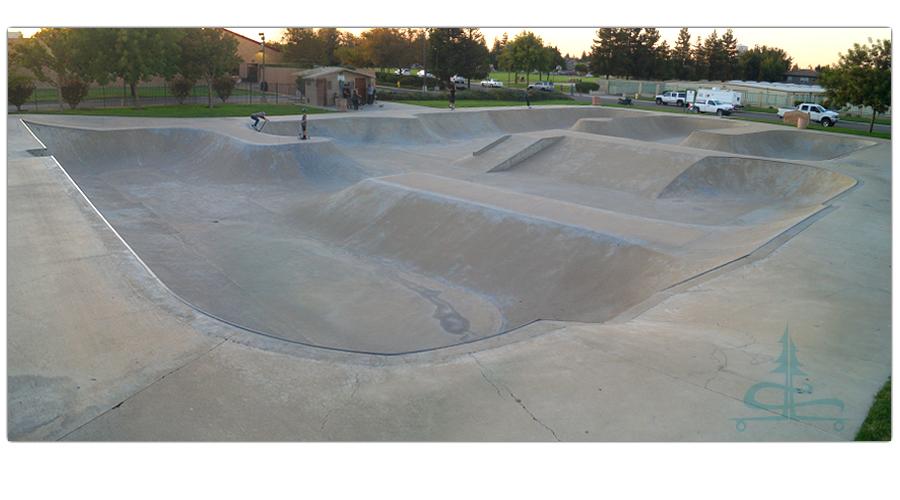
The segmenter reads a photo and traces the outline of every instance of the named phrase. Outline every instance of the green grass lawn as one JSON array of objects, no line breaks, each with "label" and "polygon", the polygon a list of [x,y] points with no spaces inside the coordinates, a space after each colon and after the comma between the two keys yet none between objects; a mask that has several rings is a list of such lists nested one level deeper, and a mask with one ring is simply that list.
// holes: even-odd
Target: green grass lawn
[{"label": "green grass lawn", "polygon": [[[264,111],[269,116],[301,115],[303,107],[298,105],[264,104],[222,104],[216,105],[211,109],[205,104],[186,104],[184,105],[156,106],[146,106],[139,110],[132,108],[107,108],[66,110],[62,112],[56,111],[32,111],[10,114],[50,114],[104,116],[141,117],[184,118],[213,117],[227,117],[248,116],[253,113]],[[308,107],[306,113],[311,114],[332,113],[332,111]]]},{"label": "green grass lawn", "polygon": [[890,377],[886,383],[876,396],[873,404],[855,439],[857,441],[891,441],[891,382]]}]

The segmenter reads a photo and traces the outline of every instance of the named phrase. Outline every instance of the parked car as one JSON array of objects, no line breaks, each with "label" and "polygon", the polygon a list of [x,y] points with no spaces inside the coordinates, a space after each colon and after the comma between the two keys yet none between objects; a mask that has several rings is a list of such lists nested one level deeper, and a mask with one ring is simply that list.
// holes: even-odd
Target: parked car
[{"label": "parked car", "polygon": [[537,81],[527,87],[530,90],[554,91],[554,83],[550,82]]},{"label": "parked car", "polygon": [[730,104],[725,104],[720,101],[711,99],[699,100],[691,105],[689,111],[696,113],[715,113],[720,116],[724,116],[731,115],[734,111],[734,107]]},{"label": "parked car", "polygon": [[410,70],[406,68],[400,68],[396,70],[395,70],[394,74],[396,75],[405,76],[411,76]]},{"label": "parked car", "polygon": [[802,103],[800,106],[792,108],[779,108],[776,115],[783,118],[786,112],[798,110],[808,114],[810,117],[810,121],[817,122],[826,127],[832,126],[840,120],[839,114],[833,111],[829,111],[820,105],[813,103]]},{"label": "parked car", "polygon": [[426,73],[426,71],[424,70],[420,70],[417,75],[417,76],[421,77],[434,78],[434,75],[430,73]]},{"label": "parked car", "polygon": [[497,87],[503,87],[503,83],[497,80],[493,79],[487,79],[482,81],[481,82],[481,86],[484,87],[488,87],[492,88]]},{"label": "parked car", "polygon": [[454,75],[454,76],[450,78],[450,83],[452,83],[456,85],[466,85],[466,80],[463,76]]},{"label": "parked car", "polygon": [[687,101],[685,92],[668,91],[663,94],[655,96],[655,102],[658,104],[668,105],[669,104],[674,104],[678,106],[683,106]]}]

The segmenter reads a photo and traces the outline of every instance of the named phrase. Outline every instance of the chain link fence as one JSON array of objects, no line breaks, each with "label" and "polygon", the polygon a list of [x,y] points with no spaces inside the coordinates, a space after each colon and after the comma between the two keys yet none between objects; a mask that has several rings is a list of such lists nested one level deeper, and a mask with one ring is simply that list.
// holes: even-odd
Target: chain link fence
[{"label": "chain link fence", "polygon": [[[264,91],[260,89],[260,84],[253,82],[239,82],[225,104],[251,104],[255,103],[282,104],[291,104],[299,101],[299,93],[295,85],[272,83],[267,84]],[[131,87],[126,85],[91,86],[86,99],[77,105],[77,109],[87,109],[136,107],[136,100],[131,91]],[[141,106],[162,106],[179,104],[170,91],[170,85],[164,83],[163,85],[137,85],[137,92]],[[21,111],[54,111],[59,109],[59,100],[57,88],[40,88],[35,90],[27,102],[21,106]],[[184,100],[184,104],[209,104],[208,86],[199,84],[193,87],[189,96]],[[212,91],[212,100],[214,105],[223,103]],[[15,105],[8,105],[8,112],[18,111]],[[63,102],[64,109],[71,109],[69,105]]]}]

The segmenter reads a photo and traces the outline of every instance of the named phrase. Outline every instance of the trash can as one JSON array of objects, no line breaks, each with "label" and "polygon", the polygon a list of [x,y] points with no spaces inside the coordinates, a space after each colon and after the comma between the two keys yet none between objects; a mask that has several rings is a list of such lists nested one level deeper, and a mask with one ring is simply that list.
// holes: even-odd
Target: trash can
[{"label": "trash can", "polygon": [[347,99],[341,98],[335,100],[336,110],[337,111],[347,111]]},{"label": "trash can", "polygon": [[599,96],[592,96],[592,105],[600,105],[601,103],[601,97]]}]

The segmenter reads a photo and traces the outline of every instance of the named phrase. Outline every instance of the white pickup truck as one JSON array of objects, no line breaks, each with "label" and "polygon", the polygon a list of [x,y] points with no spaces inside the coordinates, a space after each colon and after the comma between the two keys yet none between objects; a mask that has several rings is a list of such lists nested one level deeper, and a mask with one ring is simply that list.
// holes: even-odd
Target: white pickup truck
[{"label": "white pickup truck", "polygon": [[823,127],[828,127],[832,126],[839,121],[839,114],[833,111],[829,111],[820,105],[811,103],[803,103],[797,107],[787,108],[779,108],[776,116],[783,118],[785,113],[798,110],[807,113],[810,117],[810,121],[819,122]]},{"label": "white pickup truck", "polygon": [[697,101],[690,105],[689,111],[695,113],[715,113],[720,116],[731,115],[734,111],[734,106],[730,104],[726,104],[714,99],[698,99]]},{"label": "white pickup truck", "polygon": [[668,91],[663,94],[655,96],[655,100],[656,104],[664,104],[662,105],[674,104],[678,106],[683,106],[687,100],[686,93],[682,91],[681,92],[675,91]]}]

